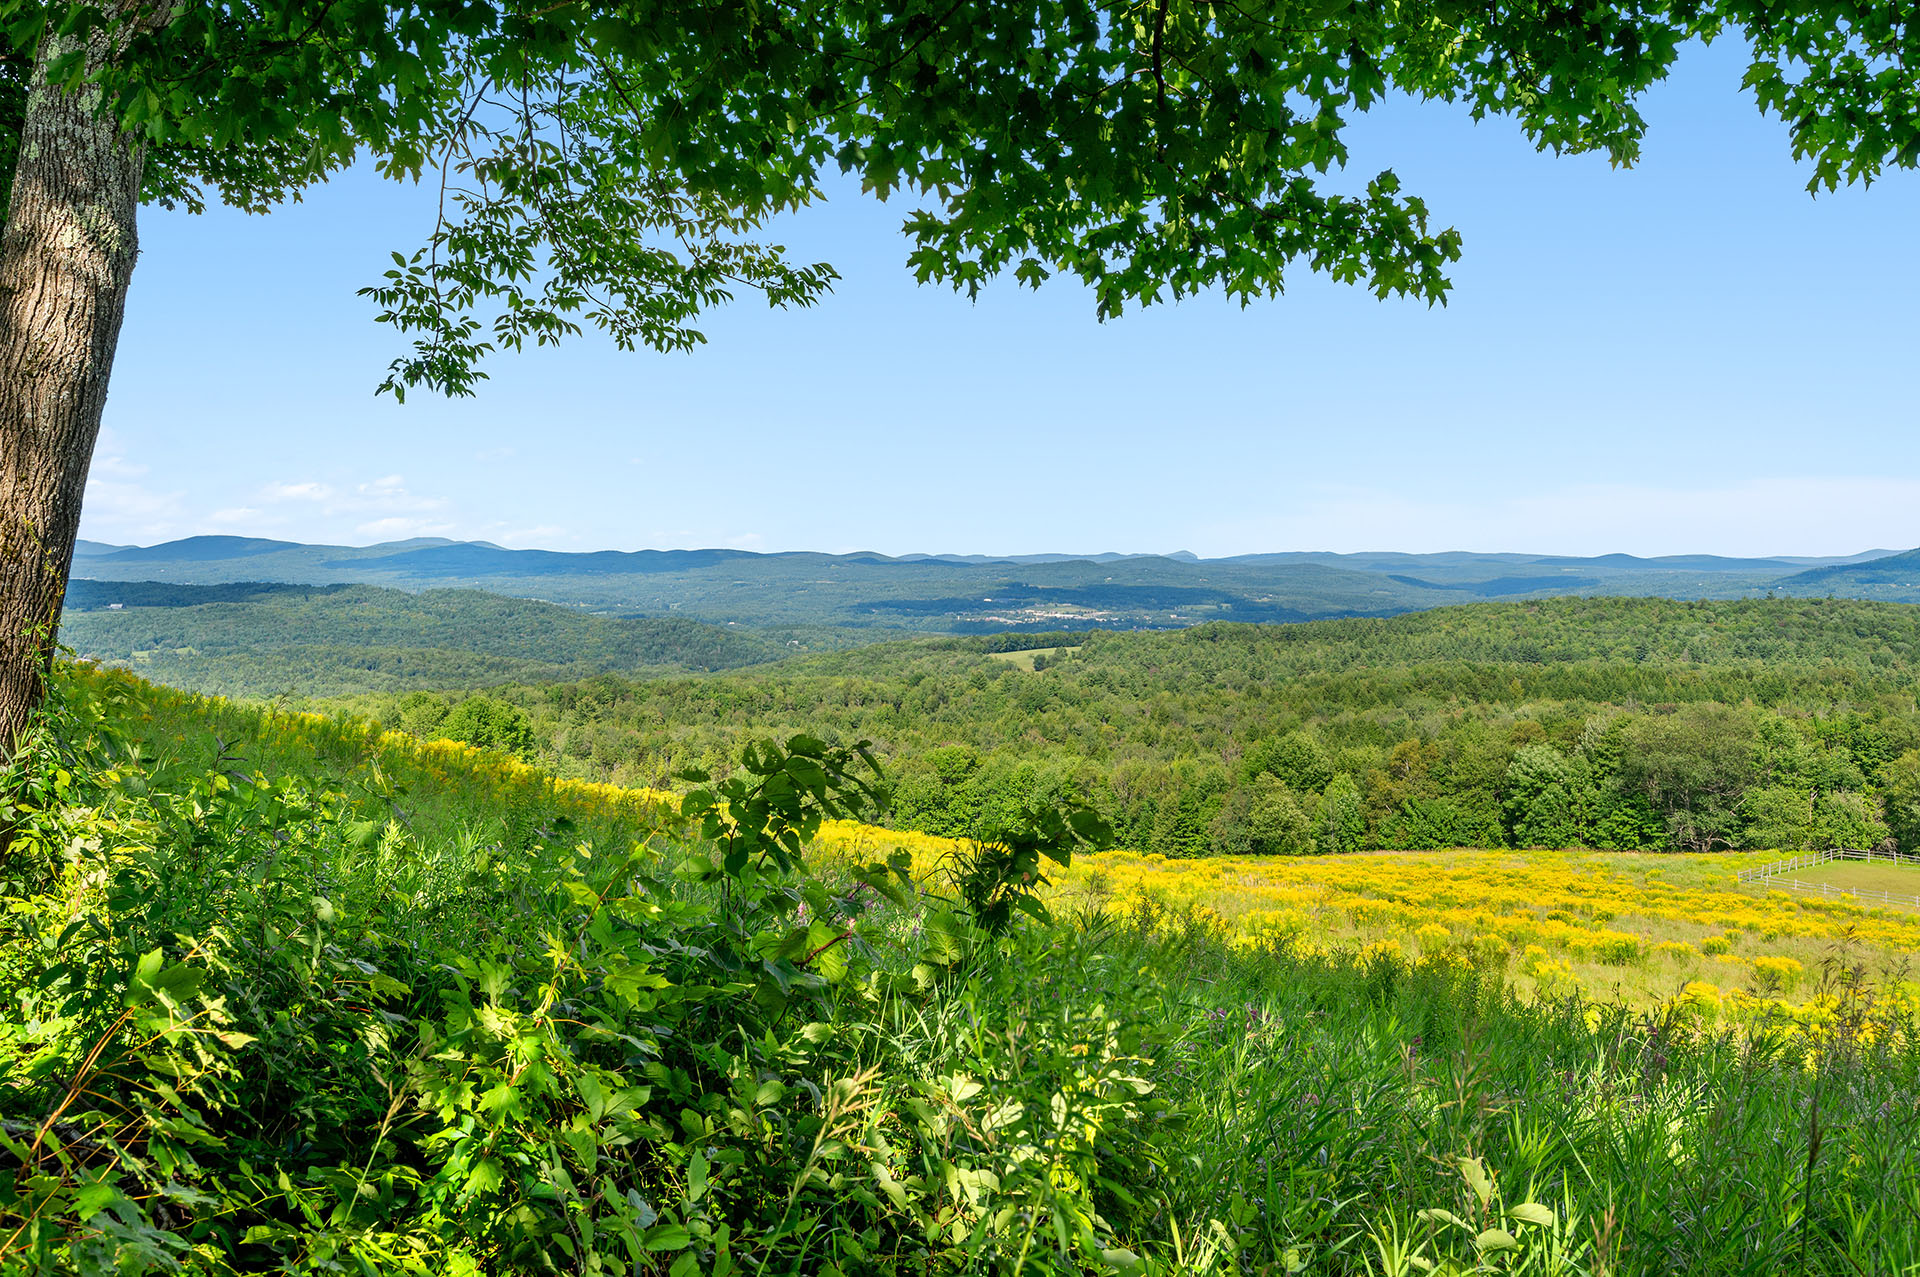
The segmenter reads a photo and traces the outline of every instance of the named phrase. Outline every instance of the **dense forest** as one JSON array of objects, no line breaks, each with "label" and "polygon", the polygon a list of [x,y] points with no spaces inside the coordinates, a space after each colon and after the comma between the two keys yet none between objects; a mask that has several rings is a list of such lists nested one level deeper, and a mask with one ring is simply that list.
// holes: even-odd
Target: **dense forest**
[{"label": "dense forest", "polygon": [[405,591],[362,585],[319,586],[258,582],[205,585],[77,580],[71,588],[60,631],[61,641],[77,655],[128,668],[158,682],[205,693],[259,698],[336,696],[368,691],[569,680],[615,669],[628,676],[728,669],[845,644],[852,639],[822,630],[757,630],[675,617],[607,617],[543,601],[468,590]]},{"label": "dense forest", "polygon": [[1571,599],[1471,605],[1395,617],[1277,626],[1218,624],[1170,633],[1023,635],[902,641],[710,676],[639,681],[607,675],[571,682],[498,688],[481,695],[365,696],[342,705],[425,736],[449,734],[542,757],[571,775],[662,786],[686,766],[725,770],[748,739],[800,731],[874,742],[896,789],[895,824],[945,836],[989,831],[1031,800],[1083,797],[1112,819],[1123,845],[1172,856],[1504,845],[1696,850],[1920,844],[1920,608],[1836,600],[1677,601]]}]

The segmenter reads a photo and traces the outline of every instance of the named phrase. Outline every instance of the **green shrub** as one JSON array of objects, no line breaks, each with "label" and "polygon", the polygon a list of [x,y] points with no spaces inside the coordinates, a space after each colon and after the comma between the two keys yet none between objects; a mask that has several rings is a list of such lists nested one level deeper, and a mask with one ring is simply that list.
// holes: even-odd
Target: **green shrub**
[{"label": "green shrub", "polygon": [[[531,721],[525,711],[504,701],[477,695],[461,700],[430,730],[441,738],[499,751],[523,759],[532,757],[534,737]],[[421,710],[430,711],[431,706],[420,706]]]},{"label": "green shrub", "polygon": [[1471,965],[1229,947],[1209,919],[1162,910],[1052,917],[1032,899],[1043,864],[1102,832],[1083,816],[1035,811],[936,884],[914,883],[899,863],[810,872],[805,845],[820,823],[883,799],[855,752],[803,737],[756,747],[725,781],[699,782],[682,823],[588,838],[523,788],[530,839],[517,855],[473,832],[498,818],[456,768],[438,782],[470,803],[463,820],[423,818],[447,799],[420,776],[404,786],[369,756],[339,775],[324,752],[364,738],[314,727],[304,769],[284,741],[188,739],[212,712],[106,679],[75,686],[8,784],[15,836],[0,935],[0,998],[21,1009],[0,1035],[0,1272],[137,1273],[1162,1274],[1902,1272],[1920,1262],[1920,1227],[1903,1194],[1920,1179],[1920,1057],[1911,1016],[1835,957],[1816,1024],[1602,1006],[1518,1001],[1502,979],[1505,943],[1476,936]]}]

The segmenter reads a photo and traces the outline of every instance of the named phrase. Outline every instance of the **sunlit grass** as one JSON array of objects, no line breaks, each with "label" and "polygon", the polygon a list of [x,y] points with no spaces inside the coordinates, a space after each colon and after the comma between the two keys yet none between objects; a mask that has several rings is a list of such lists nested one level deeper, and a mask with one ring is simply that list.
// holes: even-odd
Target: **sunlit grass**
[{"label": "sunlit grass", "polygon": [[[1908,958],[1920,949],[1920,912],[1742,885],[1737,874],[1776,858],[1770,853],[1671,854],[1506,850],[1372,853],[1294,858],[1214,857],[1182,860],[1118,851],[1082,857],[1054,876],[1053,900],[1066,907],[1093,905],[1121,914],[1199,913],[1244,946],[1285,944],[1301,951],[1371,950],[1413,962],[1454,963],[1496,968],[1522,993],[1541,997],[1583,996],[1651,1007],[1689,998],[1731,1017],[1782,1004],[1798,1007],[1842,938],[1883,984],[1903,986]],[[257,708],[145,687],[137,700],[142,747],[183,768],[237,766],[267,774],[311,772],[317,758],[337,769],[337,782],[376,816],[386,814],[418,845],[512,842],[516,823],[569,819],[573,836],[604,846],[650,838],[672,794],[559,778],[504,755],[445,741],[426,742],[358,720]],[[904,849],[929,880],[959,845],[949,839],[846,822],[828,822],[814,845],[818,859],[874,861]],[[1895,890],[1920,880],[1920,869],[1835,863],[1819,872],[1865,879],[1901,875]]]},{"label": "sunlit grass", "polygon": [[[1920,866],[1880,862],[1832,861],[1822,865],[1792,872],[1789,876],[1794,881],[1828,885],[1849,892],[1885,893],[1897,899],[1885,903],[1895,909],[1910,911],[1920,907]],[[1859,903],[1870,906],[1884,903],[1874,899],[1863,899]],[[1904,903],[1899,897],[1909,898]]]},{"label": "sunlit grass", "polygon": [[1175,860],[1117,852],[1083,859],[1059,877],[1059,891],[1123,911],[1142,908],[1208,910],[1245,943],[1286,942],[1310,949],[1389,947],[1410,961],[1458,961],[1501,966],[1522,991],[1558,996],[1572,993],[1644,1004],[1679,998],[1689,985],[1710,985],[1731,1007],[1792,994],[1843,939],[1885,980],[1903,981],[1907,957],[1920,947],[1920,916],[1784,892],[1743,890],[1736,874],[1765,855],[1658,855],[1570,851],[1450,851],[1364,854],[1340,857]]},{"label": "sunlit grass", "polygon": [[[1502,1273],[1548,1276],[1920,1272],[1916,1007],[1880,977],[1912,949],[1920,919],[1738,885],[1752,858],[1467,851],[1270,860],[1089,855],[1056,876],[1051,925],[1024,918],[1005,936],[940,931],[926,902],[900,896],[804,1004],[752,994],[753,967],[714,956],[738,935],[691,877],[706,849],[658,835],[668,795],[558,782],[504,756],[384,735],[368,725],[208,703],[126,683],[125,734],[152,766],[116,770],[72,816],[146,892],[117,907],[94,872],[58,876],[30,909],[83,904],[117,932],[11,912],[47,942],[0,948],[10,998],[89,970],[112,973],[169,936],[215,934],[234,959],[213,976],[237,1028],[231,1105],[205,1106],[222,1146],[175,1122],[202,1149],[200,1175],[147,1223],[208,1238],[188,1272],[318,1271],[349,1251],[365,1273],[586,1271],[589,1267],[520,1262],[510,1247],[638,1210],[676,1246],[597,1271],[983,1273],[1020,1277],[1249,1277],[1253,1274]],[[908,853],[933,887],[956,844],[862,825],[828,824],[813,847],[816,865]],[[89,1037],[46,1017],[20,1027],[4,1089],[52,1112],[70,1068],[26,1068],[29,1048],[76,1056]],[[754,939],[779,944],[800,906],[775,883],[776,922]],[[352,1216],[372,1182],[421,1186]],[[816,891],[803,906],[836,917],[833,897]],[[113,986],[99,1017],[132,1004]]]}]

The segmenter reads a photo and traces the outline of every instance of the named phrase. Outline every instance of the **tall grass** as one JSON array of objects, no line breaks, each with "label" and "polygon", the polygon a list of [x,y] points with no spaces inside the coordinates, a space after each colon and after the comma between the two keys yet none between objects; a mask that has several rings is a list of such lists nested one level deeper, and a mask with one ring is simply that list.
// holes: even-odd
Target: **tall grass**
[{"label": "tall grass", "polygon": [[1684,999],[1658,1009],[1520,995],[1498,964],[1422,960],[1389,950],[1248,943],[1203,910],[1056,905],[1056,917],[989,935],[935,899],[769,870],[725,879],[715,849],[654,806],[595,813],[590,797],[472,754],[393,754],[357,726],[253,714],[110,680],[83,684],[45,759],[67,783],[18,793],[14,882],[0,945],[0,995],[21,1008],[0,1037],[0,1271],[433,1273],[1181,1273],[1890,1274],[1920,1271],[1920,1057],[1911,1009],[1881,992],[1843,935],[1809,978],[1828,1014],[1721,1024]]}]

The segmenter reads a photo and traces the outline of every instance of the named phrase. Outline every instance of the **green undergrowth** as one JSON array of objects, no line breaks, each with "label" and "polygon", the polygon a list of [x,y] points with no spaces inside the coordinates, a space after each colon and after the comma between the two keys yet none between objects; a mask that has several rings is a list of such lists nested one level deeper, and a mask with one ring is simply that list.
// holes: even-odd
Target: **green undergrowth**
[{"label": "green undergrowth", "polygon": [[[1521,1001],[1489,971],[1408,967],[1388,957],[1236,949],[1194,917],[1048,917],[1031,895],[1045,865],[1102,836],[1085,811],[1028,811],[935,884],[911,881],[899,863],[809,870],[803,849],[816,824],[877,802],[860,754],[802,738],[756,748],[726,783],[701,782],[674,823],[603,825],[541,805],[538,786],[492,797],[472,776],[381,777],[347,730],[272,744],[273,719],[157,693],[127,679],[68,674],[45,724],[9,775],[0,976],[0,1134],[0,1272],[845,1274],[1908,1273],[1920,1266],[1920,1056],[1907,1012],[1881,1003],[1839,950],[1824,977],[1829,1023],[1716,1033],[1673,1011]],[[527,818],[503,822],[489,802],[527,805]]]}]

